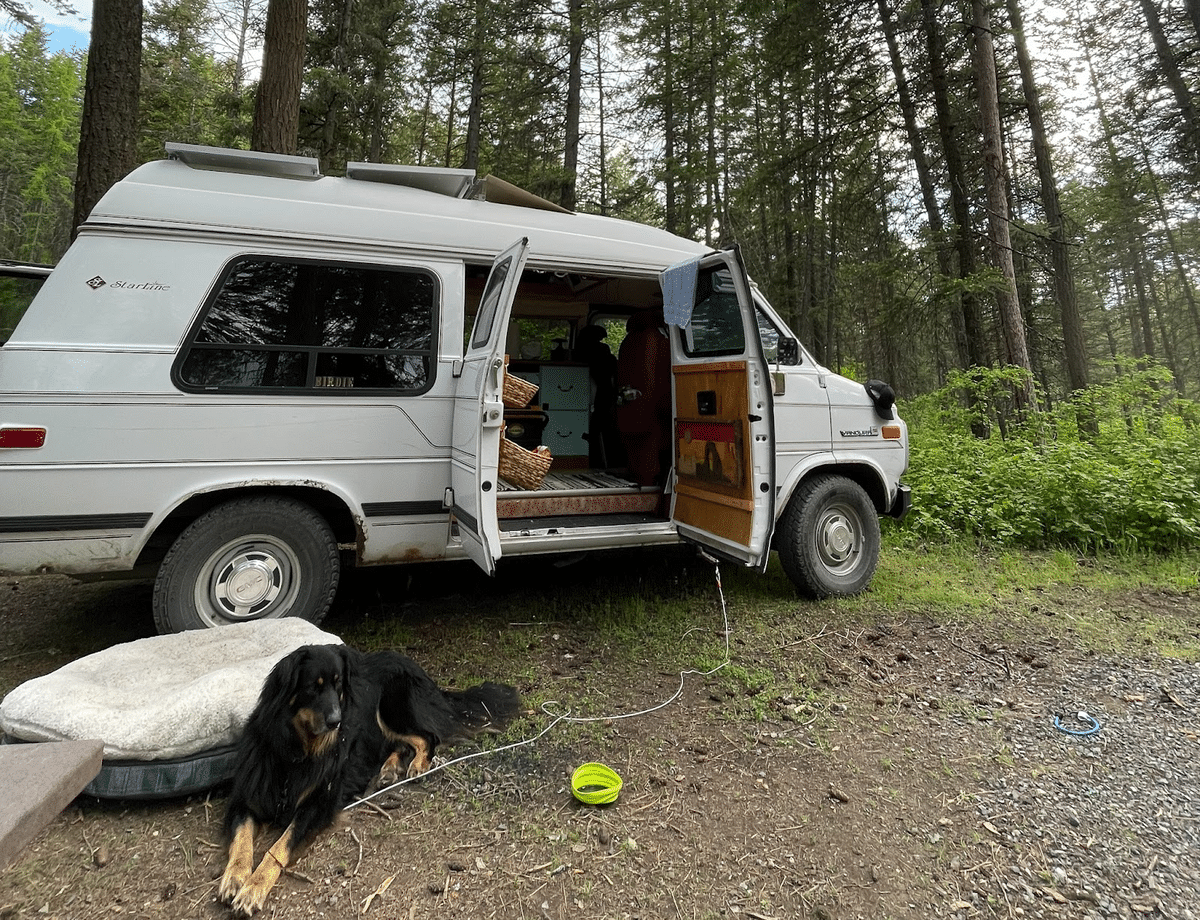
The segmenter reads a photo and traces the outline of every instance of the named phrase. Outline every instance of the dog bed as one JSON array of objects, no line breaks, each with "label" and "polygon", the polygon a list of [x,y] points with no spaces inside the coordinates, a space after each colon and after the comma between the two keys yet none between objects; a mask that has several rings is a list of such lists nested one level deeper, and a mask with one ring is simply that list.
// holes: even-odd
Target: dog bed
[{"label": "dog bed", "polygon": [[7,743],[99,739],[105,744],[101,774],[85,789],[86,794],[114,798],[150,798],[188,794],[215,786],[232,775],[234,747],[267,676],[277,661],[302,644],[339,644],[341,639],[299,618],[283,618],[147,638],[115,646],[69,663],[53,673],[22,683],[0,701],[0,728]]}]

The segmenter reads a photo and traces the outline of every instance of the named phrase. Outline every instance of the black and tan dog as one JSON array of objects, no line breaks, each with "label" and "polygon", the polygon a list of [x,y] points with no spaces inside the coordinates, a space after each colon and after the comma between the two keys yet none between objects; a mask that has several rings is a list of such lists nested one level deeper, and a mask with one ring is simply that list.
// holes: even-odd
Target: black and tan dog
[{"label": "black and tan dog", "polygon": [[[343,645],[305,645],[282,659],[269,674],[240,742],[235,775],[225,820],[229,858],[219,886],[219,898],[245,917],[259,911],[282,872],[305,852],[319,834],[333,824],[342,808],[363,794],[374,780],[381,785],[396,781],[402,772],[411,778],[428,771],[437,745],[462,740],[484,731],[496,731],[517,712],[519,701],[514,688],[489,682],[463,691],[443,691],[414,661],[396,652],[360,653]],[[268,827],[284,830],[255,869],[253,843],[258,832]]]}]

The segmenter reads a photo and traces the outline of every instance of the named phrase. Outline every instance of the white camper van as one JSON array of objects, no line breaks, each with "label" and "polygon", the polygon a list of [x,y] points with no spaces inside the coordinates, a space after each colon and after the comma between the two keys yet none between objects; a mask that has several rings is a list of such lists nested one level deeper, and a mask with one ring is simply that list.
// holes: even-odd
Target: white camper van
[{"label": "white camper van", "polygon": [[0,350],[0,575],[153,573],[155,624],[164,632],[286,615],[320,621],[334,596],[344,558],[364,566],[468,558],[490,573],[502,557],[693,541],[744,565],[764,567],[773,547],[799,590],[815,597],[864,590],[877,566],[880,515],[902,516],[909,508],[907,431],[887,386],[857,384],[816,364],[746,276],[736,250],[718,251],[647,226],[566,211],[510,185],[465,170],[350,164],[345,177],[323,177],[313,159],[171,144],[166,159],[140,167],[103,197]]}]

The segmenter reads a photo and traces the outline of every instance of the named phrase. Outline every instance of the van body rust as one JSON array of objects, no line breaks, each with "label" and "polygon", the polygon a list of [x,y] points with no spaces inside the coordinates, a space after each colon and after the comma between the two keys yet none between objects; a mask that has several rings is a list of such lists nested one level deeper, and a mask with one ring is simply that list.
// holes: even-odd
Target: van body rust
[{"label": "van body rust", "polygon": [[818,365],[747,277],[736,249],[719,251],[644,225],[566,211],[502,182],[466,171],[350,163],[346,177],[322,177],[312,159],[168,144],[168,159],[144,165],[109,190],[0,348],[0,574],[154,572],[155,624],[164,632],[293,614],[319,622],[336,591],[344,549],[361,565],[468,558],[490,573],[504,556],[562,553],[691,541],[724,558],[761,569],[774,548],[798,590],[813,597],[855,593],[869,584],[879,553],[879,517],[907,512],[908,433],[886,384],[857,384]]}]

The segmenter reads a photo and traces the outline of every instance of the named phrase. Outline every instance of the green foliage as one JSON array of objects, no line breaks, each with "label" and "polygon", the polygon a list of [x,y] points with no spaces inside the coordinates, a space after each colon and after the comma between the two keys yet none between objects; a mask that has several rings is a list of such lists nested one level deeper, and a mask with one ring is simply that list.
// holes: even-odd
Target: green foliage
[{"label": "green foliage", "polygon": [[[983,439],[971,436],[971,423],[981,415],[979,405],[991,403],[1017,378],[1008,370],[977,369],[905,408],[912,440],[912,460],[906,479],[915,489],[914,509],[904,528],[909,538],[947,540],[965,537],[989,545],[1028,548],[1067,546],[1092,551],[1103,549],[1167,551],[1193,546],[1200,533],[1200,418],[1197,405],[1178,396],[1162,367],[1130,368],[1110,385],[1093,387],[1082,400],[1100,425],[1097,438],[1082,438],[1077,420],[1077,403],[1063,403],[1055,412],[1035,413],[1025,422],[1008,424],[1004,438],[997,433]],[[968,390],[979,398],[969,410],[963,395]]]},{"label": "green foliage", "polygon": [[50,263],[56,261],[69,243],[73,205],[73,183],[82,99],[83,59],[72,54],[47,52],[47,34],[41,26],[33,26],[6,43],[0,38],[0,258]]},{"label": "green foliage", "polygon": [[214,145],[228,145],[240,139],[232,121],[239,107],[239,98],[232,90],[234,64],[230,61],[218,62],[206,44],[215,21],[206,0],[162,0],[147,7],[141,83],[139,156],[143,162],[160,158],[166,141]]}]

